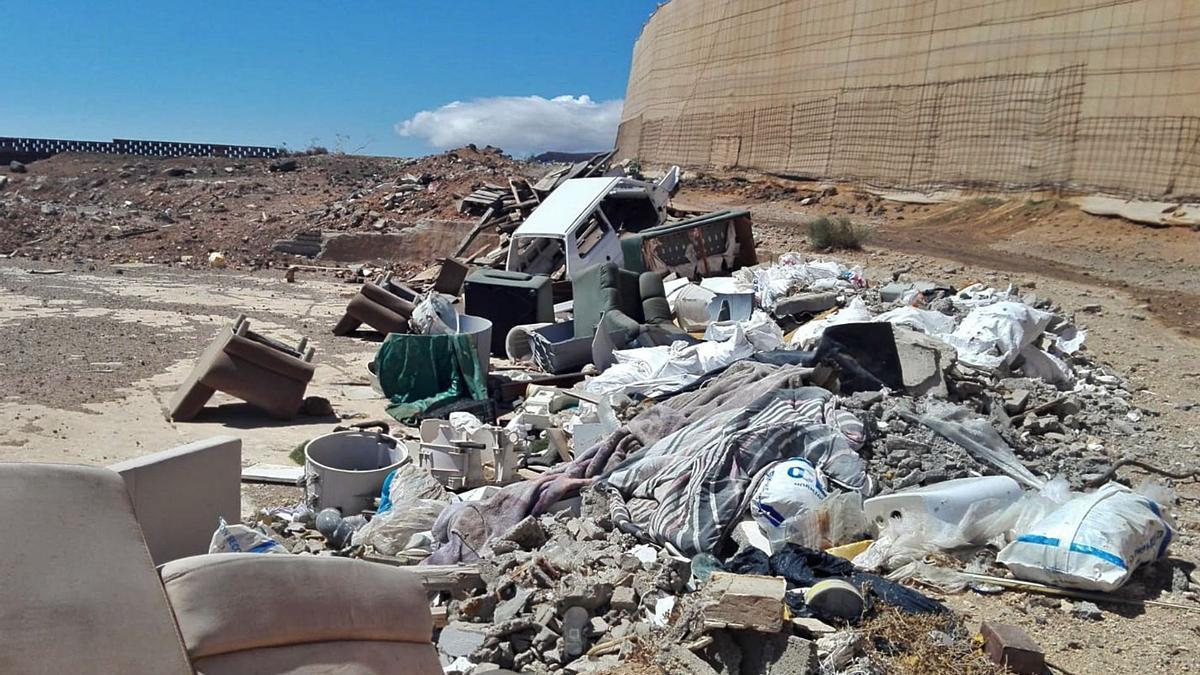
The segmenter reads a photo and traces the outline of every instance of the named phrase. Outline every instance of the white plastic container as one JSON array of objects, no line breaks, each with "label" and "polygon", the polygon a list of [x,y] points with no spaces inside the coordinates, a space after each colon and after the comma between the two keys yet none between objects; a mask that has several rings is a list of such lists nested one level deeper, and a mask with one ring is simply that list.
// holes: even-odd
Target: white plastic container
[{"label": "white plastic container", "polygon": [[395,438],[386,434],[364,431],[343,431],[323,435],[308,442],[305,447],[305,481],[306,497],[313,509],[336,508],[345,516],[355,515],[371,507],[374,498],[379,496],[386,476],[409,456],[406,447]]},{"label": "white plastic container", "polygon": [[1013,503],[1020,497],[1021,489],[1017,482],[1006,476],[984,476],[950,480],[923,487],[867,499],[863,505],[867,520],[882,528],[891,519],[900,519],[915,513],[957,526],[972,504],[985,500],[995,500],[993,511],[997,511]]},{"label": "white plastic container", "polygon": [[491,337],[493,326],[492,320],[471,315],[461,314],[458,318],[458,331],[471,335],[475,341],[481,369],[485,373],[489,371],[490,364]]}]

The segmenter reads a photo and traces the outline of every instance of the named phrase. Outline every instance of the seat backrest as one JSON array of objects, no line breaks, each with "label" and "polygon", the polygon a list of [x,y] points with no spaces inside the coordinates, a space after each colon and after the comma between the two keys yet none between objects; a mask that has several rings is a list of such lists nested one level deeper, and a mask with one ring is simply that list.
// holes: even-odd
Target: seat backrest
[{"label": "seat backrest", "polygon": [[673,323],[673,315],[666,294],[661,274],[654,272],[644,272],[639,277],[639,289],[642,305],[644,322],[654,324],[668,324]]},{"label": "seat backrest", "polygon": [[572,281],[574,300],[574,337],[592,337],[604,313],[610,310],[620,310],[639,324],[644,320],[637,273],[622,269],[613,263],[605,263],[584,270]]},{"label": "seat backrest", "polygon": [[163,565],[159,572],[177,618],[185,646],[198,671],[206,673],[245,672],[246,663],[259,663],[253,672],[295,672],[284,668],[275,671],[273,664],[286,663],[311,669],[299,672],[327,672],[314,666],[337,664],[342,655],[337,643],[356,642],[361,650],[393,663],[388,669],[348,667],[355,663],[347,659],[345,672],[390,672],[423,673],[440,672],[431,639],[433,623],[424,586],[419,578],[404,569],[346,558],[240,553],[224,553],[184,558]]},{"label": "seat backrest", "polygon": [[0,673],[74,673],[171,674],[192,672],[163,589],[156,572],[121,477],[108,469],[67,465],[0,463],[0,542],[0,567],[5,579],[0,584]]}]

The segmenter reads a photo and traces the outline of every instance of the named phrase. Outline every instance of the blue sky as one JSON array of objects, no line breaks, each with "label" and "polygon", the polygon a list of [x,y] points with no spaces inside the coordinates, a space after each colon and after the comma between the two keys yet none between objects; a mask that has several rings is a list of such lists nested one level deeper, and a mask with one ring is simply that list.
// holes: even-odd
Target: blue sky
[{"label": "blue sky", "polygon": [[659,0],[465,0],[369,2],[250,1],[9,0],[0,4],[0,73],[0,135],[105,140],[115,137],[307,147],[311,142],[343,150],[385,155],[419,155],[468,139],[529,147],[505,147],[512,152],[591,149],[607,137],[624,93],[633,42]]}]

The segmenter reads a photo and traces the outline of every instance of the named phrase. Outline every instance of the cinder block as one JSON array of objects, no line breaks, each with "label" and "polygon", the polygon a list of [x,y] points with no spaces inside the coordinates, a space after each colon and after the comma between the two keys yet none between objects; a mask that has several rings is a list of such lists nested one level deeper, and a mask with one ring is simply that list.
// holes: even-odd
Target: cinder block
[{"label": "cinder block", "polygon": [[991,622],[983,622],[980,631],[984,640],[984,650],[995,664],[1006,667],[1016,673],[1031,675],[1039,675],[1045,671],[1045,663],[1044,654],[1039,645],[1035,642],[1021,629],[1013,625]]},{"label": "cinder block", "polygon": [[222,435],[116,464],[108,467],[122,476],[136,516],[155,564],[159,565],[178,558],[206,553],[220,517],[231,523],[240,522],[241,439]]}]

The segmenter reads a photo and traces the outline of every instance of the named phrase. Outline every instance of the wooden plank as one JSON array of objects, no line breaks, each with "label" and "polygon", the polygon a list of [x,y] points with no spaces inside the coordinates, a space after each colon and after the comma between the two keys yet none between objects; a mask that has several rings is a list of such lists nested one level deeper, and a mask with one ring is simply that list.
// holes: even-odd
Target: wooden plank
[{"label": "wooden plank", "polygon": [[491,218],[495,212],[494,207],[489,207],[478,222],[460,243],[456,251],[452,257],[461,257],[474,240],[487,226]]},{"label": "wooden plank", "polygon": [[463,565],[406,565],[404,560],[384,556],[364,555],[362,559],[369,562],[399,567],[403,567],[406,572],[420,579],[427,592],[453,591],[484,587],[477,564]]},{"label": "wooden plank", "polygon": [[248,483],[259,483],[298,486],[303,479],[304,475],[304,467],[262,464],[256,464],[241,470],[241,482]]}]

